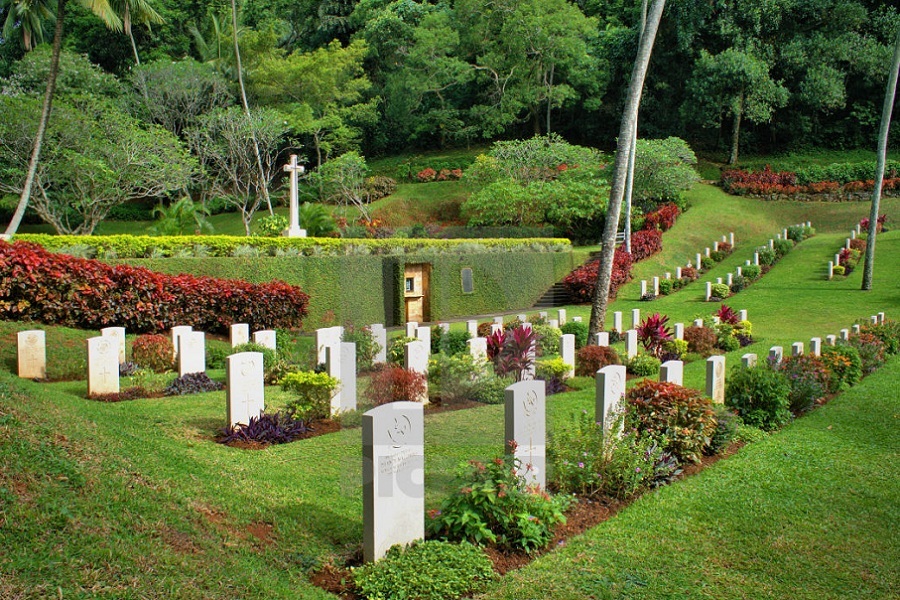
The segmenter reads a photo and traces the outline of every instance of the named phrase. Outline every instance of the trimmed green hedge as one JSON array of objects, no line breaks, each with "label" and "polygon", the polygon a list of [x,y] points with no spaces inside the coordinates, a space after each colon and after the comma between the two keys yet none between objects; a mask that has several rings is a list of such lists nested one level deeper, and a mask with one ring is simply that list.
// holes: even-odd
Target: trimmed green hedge
[{"label": "trimmed green hedge", "polygon": [[305,256],[334,256],[397,255],[426,252],[459,254],[468,253],[532,251],[543,252],[571,252],[571,242],[565,238],[485,239],[472,240],[401,238],[374,239],[308,238],[224,236],[142,236],[122,235],[100,236],[63,236],[44,234],[20,234],[13,239],[33,242],[53,251],[75,247],[89,247],[95,251],[98,258],[162,258],[194,253],[199,246],[203,256],[228,257],[239,255],[249,247],[269,256],[286,253]]},{"label": "trimmed green hedge", "polygon": [[[403,277],[405,264],[426,263],[431,265],[431,319],[435,321],[468,315],[528,308],[550,287],[575,267],[572,252],[527,252],[521,251],[474,254],[417,254],[398,256],[254,257],[162,258],[104,259],[109,263],[142,266],[158,272],[173,274],[186,273],[261,283],[277,279],[302,288],[310,297],[308,317],[304,321],[304,328],[308,330],[327,325],[343,323],[400,325],[404,322]],[[461,269],[472,268],[474,289],[470,295],[462,292]]]}]

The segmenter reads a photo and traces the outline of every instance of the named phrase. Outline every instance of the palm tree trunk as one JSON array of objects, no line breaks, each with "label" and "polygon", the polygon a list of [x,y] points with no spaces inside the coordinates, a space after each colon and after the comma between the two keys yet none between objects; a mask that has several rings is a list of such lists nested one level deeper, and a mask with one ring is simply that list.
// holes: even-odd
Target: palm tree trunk
[{"label": "palm tree trunk", "polygon": [[138,52],[136,45],[135,39],[132,31],[129,30],[128,34],[131,44],[137,66],[141,65]]},{"label": "palm tree trunk", "polygon": [[56,20],[49,75],[40,119],[25,181],[18,205],[8,226],[4,233],[3,237],[8,239],[16,233],[28,205],[40,157],[42,146],[50,116],[58,71],[64,20],[66,0],[58,0]]},{"label": "palm tree trunk", "polygon": [[[625,202],[625,209],[624,240],[626,252],[631,253],[632,213],[633,185],[638,129],[638,120],[636,114],[635,119],[633,137],[629,152],[629,157],[628,170],[626,179]],[[641,20],[638,40],[639,44],[646,28],[648,0],[642,0],[641,13]]]},{"label": "palm tree trunk", "polygon": [[640,42],[637,56],[634,65],[617,143],[617,149],[611,185],[610,200],[602,240],[602,248],[597,283],[594,293],[589,331],[591,335],[603,330],[609,298],[616,234],[623,201],[625,182],[632,140],[643,86],[657,31],[665,4],[665,0],[655,0],[652,5],[645,30]]},{"label": "palm tree trunk", "polygon": [[252,126],[252,121],[242,73],[242,67],[238,39],[238,26],[236,0],[231,0],[232,16],[233,40],[235,55],[237,75],[241,94],[242,104],[250,129],[259,172],[260,185],[260,189],[268,208],[269,214],[274,216],[274,212],[268,192],[267,183],[261,157],[258,141]]},{"label": "palm tree trunk", "polygon": [[880,200],[886,161],[887,143],[900,66],[900,31],[898,31],[892,63],[884,101],[878,144],[878,150],[876,174],[869,220],[862,287],[864,291],[871,290],[873,277],[877,223],[880,207]]}]

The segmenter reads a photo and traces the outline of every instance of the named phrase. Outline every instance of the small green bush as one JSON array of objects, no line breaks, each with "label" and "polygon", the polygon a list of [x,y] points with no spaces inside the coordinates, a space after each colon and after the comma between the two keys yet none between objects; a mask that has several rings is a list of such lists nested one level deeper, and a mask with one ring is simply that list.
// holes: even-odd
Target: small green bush
[{"label": "small green bush", "polygon": [[577,350],[587,345],[589,329],[587,323],[571,321],[564,324],[560,329],[563,334],[571,334],[575,335],[575,344]]},{"label": "small green bush", "polygon": [[484,585],[495,577],[491,561],[483,550],[467,542],[455,543],[433,540],[416,542],[404,549],[399,546],[392,547],[381,560],[353,569],[354,582],[363,598],[372,599],[405,598],[421,600],[452,600],[480,591]]},{"label": "small green bush", "polygon": [[758,247],[755,252],[758,254],[759,260],[759,265],[764,265],[771,266],[776,262],[777,258],[775,250],[766,245]]},{"label": "small green bush", "polygon": [[480,399],[482,386],[492,376],[493,370],[487,361],[477,360],[469,353],[463,353],[451,355],[440,353],[435,355],[429,360],[428,377],[428,392],[430,398],[439,398],[443,404],[467,401],[476,401]]},{"label": "small green bush", "polygon": [[779,369],[787,378],[791,388],[789,396],[790,410],[795,414],[799,414],[808,410],[827,393],[831,375],[823,360],[812,354],[803,354],[796,356],[789,356],[784,358]]},{"label": "small green bush", "polygon": [[647,354],[639,353],[628,361],[628,371],[637,376],[642,377],[648,377],[657,374],[661,365],[661,361],[654,356]]},{"label": "small green bush", "polygon": [[858,350],[861,359],[863,372],[867,374],[873,372],[885,363],[885,344],[877,337],[869,333],[862,333],[851,336],[848,343]]},{"label": "small green bush", "polygon": [[867,322],[861,324],[860,332],[866,334],[871,334],[880,340],[884,345],[886,353],[892,355],[900,353],[900,322],[886,319],[884,323],[874,324]]},{"label": "small green bush", "polygon": [[562,332],[559,328],[552,327],[548,325],[532,325],[532,328],[535,333],[537,338],[536,347],[536,355],[543,356],[557,354],[559,351]]},{"label": "small green bush", "polygon": [[745,424],[751,425],[767,431],[774,430],[788,422],[792,418],[789,410],[791,388],[787,379],[782,373],[772,370],[766,365],[760,365],[752,368],[735,367],[726,382],[725,405],[735,410]]},{"label": "small green bush", "polygon": [[215,340],[209,340],[206,347],[206,365],[207,369],[225,369],[225,358],[232,353],[232,349],[229,343]]},{"label": "small green bush", "polygon": [[754,265],[746,265],[742,267],[742,276],[750,280],[754,280],[758,279],[761,275],[761,267],[758,265]]},{"label": "small green bush", "polygon": [[730,288],[731,293],[738,293],[742,291],[747,286],[748,282],[747,278],[742,275],[734,276]]},{"label": "small green bush", "polygon": [[469,351],[467,342],[472,336],[465,330],[450,331],[446,332],[439,326],[433,326],[431,336],[431,350],[432,354],[442,353],[452,355],[467,353]]},{"label": "small green bush", "polygon": [[688,353],[688,343],[682,339],[674,339],[666,341],[663,345],[663,354],[672,355],[678,358],[674,359],[683,361]]},{"label": "small green bush", "polygon": [[494,374],[490,374],[479,384],[477,400],[485,404],[503,404],[505,401],[505,389],[516,382],[513,377],[504,377]]},{"label": "small green bush", "polygon": [[326,374],[309,371],[297,371],[286,374],[279,382],[283,390],[295,393],[296,397],[289,400],[286,409],[291,416],[306,419],[326,418],[330,416],[331,410],[331,398],[340,383],[337,379]]},{"label": "small green bush", "polygon": [[451,541],[469,541],[476,544],[493,544],[506,549],[520,549],[530,552],[543,548],[551,541],[553,528],[559,523],[565,522],[564,512],[570,501],[567,496],[552,497],[540,490],[528,489],[524,477],[517,474],[522,465],[513,457],[508,455],[485,463],[473,461],[461,466],[457,476],[461,486],[441,503],[440,510],[431,512],[426,523],[427,529],[432,536]]},{"label": "small green bush", "polygon": [[289,225],[288,218],[282,215],[275,214],[273,215],[267,215],[257,220],[256,228],[258,235],[265,237],[280,237],[284,231]]},{"label": "small green bush", "polygon": [[835,265],[832,270],[834,275],[844,275],[846,271],[845,267],[842,265]]},{"label": "small green bush", "polygon": [[557,357],[552,359],[543,359],[536,362],[536,378],[548,381],[552,379],[563,381],[566,379],[570,369],[574,368],[574,365],[570,365],[564,362],[562,358]]},{"label": "small green bush", "polygon": [[789,239],[780,239],[775,241],[774,246],[774,250],[778,260],[784,256],[794,248],[794,242]]},{"label": "small green bush", "polygon": [[711,285],[711,298],[726,299],[729,295],[729,288],[726,283],[721,284],[715,283]]},{"label": "small green bush", "polygon": [[743,424],[738,424],[733,440],[733,441],[737,442],[752,443],[760,441],[766,438],[768,434],[764,431],[754,426]]},{"label": "small green bush", "polygon": [[716,262],[720,262],[725,259],[729,254],[723,251],[719,250],[717,251],[711,251],[710,258]]},{"label": "small green bush", "polygon": [[358,328],[349,325],[344,328],[342,337],[342,341],[355,343],[356,347],[356,360],[358,372],[363,372],[370,371],[374,365],[374,360],[376,356],[381,349],[380,345],[375,339],[370,327],[366,326]]},{"label": "small green bush", "polygon": [[716,406],[715,410],[716,428],[712,435],[708,444],[704,449],[704,453],[708,455],[713,455],[718,453],[729,446],[734,439],[741,422],[740,418],[733,412],[721,406]]},{"label": "small green bush", "polygon": [[705,256],[701,258],[701,267],[703,271],[707,271],[711,269],[715,266],[716,262],[711,256]]},{"label": "small green bush", "polygon": [[401,336],[388,341],[387,357],[387,362],[398,365],[403,366],[405,361],[405,347],[407,343],[417,341],[417,338]]},{"label": "small green bush", "polygon": [[674,284],[672,279],[660,279],[659,286],[659,292],[661,296],[666,296],[672,293]]}]

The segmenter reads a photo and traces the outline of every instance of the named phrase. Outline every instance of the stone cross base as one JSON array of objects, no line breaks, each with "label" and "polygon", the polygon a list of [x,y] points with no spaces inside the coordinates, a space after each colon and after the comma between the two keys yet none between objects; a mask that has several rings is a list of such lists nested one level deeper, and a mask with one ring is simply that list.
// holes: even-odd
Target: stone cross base
[{"label": "stone cross base", "polygon": [[283,236],[291,238],[303,238],[307,237],[306,230],[295,226],[291,227],[283,231]]}]

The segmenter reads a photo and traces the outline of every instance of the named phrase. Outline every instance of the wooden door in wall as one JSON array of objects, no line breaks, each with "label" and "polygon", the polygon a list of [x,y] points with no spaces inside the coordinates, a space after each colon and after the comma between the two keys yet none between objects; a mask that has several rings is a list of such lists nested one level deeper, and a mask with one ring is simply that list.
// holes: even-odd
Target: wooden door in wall
[{"label": "wooden door in wall", "polygon": [[406,264],[404,271],[404,295],[406,318],[407,322],[415,321],[420,323],[430,321],[430,264]]}]

